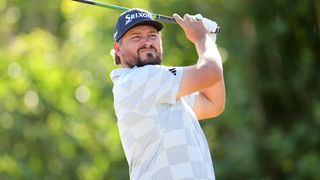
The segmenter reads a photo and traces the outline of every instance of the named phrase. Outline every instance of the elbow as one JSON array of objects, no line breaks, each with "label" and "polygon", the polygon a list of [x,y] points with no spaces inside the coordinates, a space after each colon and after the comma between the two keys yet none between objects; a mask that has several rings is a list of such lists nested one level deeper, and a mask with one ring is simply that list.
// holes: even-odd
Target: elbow
[{"label": "elbow", "polygon": [[222,106],[216,107],[214,111],[212,111],[212,114],[208,117],[213,118],[220,116],[224,111],[225,106],[223,104]]},{"label": "elbow", "polygon": [[217,116],[218,116],[222,114],[224,112],[225,108],[225,103],[224,103],[218,108],[217,113],[216,117]]},{"label": "elbow", "polygon": [[214,105],[214,110],[211,112],[213,112],[212,117],[216,117],[219,116],[224,112],[225,108],[225,101],[224,99],[222,100],[216,102],[218,103],[213,103]]},{"label": "elbow", "polygon": [[211,112],[206,112],[206,113],[201,115],[201,116],[199,115],[197,116],[198,120],[208,120],[212,118],[215,118],[221,115],[224,111],[224,105],[220,107],[215,107],[214,110],[210,111]]},{"label": "elbow", "polygon": [[222,98],[217,102],[219,102],[217,108],[217,116],[221,115],[225,110],[225,104],[226,100],[225,96],[225,92],[223,89],[223,92],[220,97]]}]

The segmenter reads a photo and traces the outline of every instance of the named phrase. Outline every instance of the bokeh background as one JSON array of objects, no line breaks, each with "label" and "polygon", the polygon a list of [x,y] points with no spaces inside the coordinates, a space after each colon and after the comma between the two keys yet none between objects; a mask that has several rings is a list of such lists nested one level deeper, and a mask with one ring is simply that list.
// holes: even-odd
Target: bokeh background
[{"label": "bokeh background", "polygon": [[[70,0],[0,0],[0,179],[61,180],[98,180],[102,179],[119,180],[128,179],[128,166],[122,149],[113,108],[112,85],[109,74],[112,69],[116,68],[109,53],[113,43],[113,27],[117,17],[122,12],[74,2]],[[156,13],[171,15],[176,12],[182,15],[186,13],[193,14],[199,13],[218,22],[222,30],[218,37],[217,43],[223,58],[227,97],[225,112],[217,118],[201,122],[210,146],[217,179],[222,180],[320,180],[320,0],[312,0],[154,0],[150,1],[134,0],[100,0],[104,2],[129,7],[140,7]],[[164,65],[181,66],[195,64],[197,57],[193,44],[187,41],[181,28],[177,25],[165,23],[163,31]]]}]

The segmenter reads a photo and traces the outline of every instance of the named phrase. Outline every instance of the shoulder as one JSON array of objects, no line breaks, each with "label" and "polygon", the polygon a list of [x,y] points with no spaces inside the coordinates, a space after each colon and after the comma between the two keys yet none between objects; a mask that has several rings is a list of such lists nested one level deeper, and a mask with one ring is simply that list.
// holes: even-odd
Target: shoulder
[{"label": "shoulder", "polygon": [[110,77],[114,82],[125,77],[134,78],[144,78],[148,77],[150,78],[151,76],[158,75],[158,76],[164,74],[175,75],[173,76],[177,75],[177,68],[175,67],[169,67],[161,65],[148,65],[141,67],[125,68],[121,68],[113,70],[110,74]]}]

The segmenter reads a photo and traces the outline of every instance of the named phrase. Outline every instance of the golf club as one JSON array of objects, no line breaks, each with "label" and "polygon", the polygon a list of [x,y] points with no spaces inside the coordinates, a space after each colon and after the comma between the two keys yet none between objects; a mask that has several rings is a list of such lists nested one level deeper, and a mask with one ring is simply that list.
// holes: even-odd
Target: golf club
[{"label": "golf club", "polygon": [[[95,1],[87,0],[72,0],[75,1],[88,4],[102,7],[107,8],[119,10],[124,11],[125,11],[130,9],[125,7],[109,4]],[[153,19],[156,20],[163,21],[171,23],[176,23],[175,19],[172,17],[159,14],[151,13]],[[217,27],[214,33],[219,33],[221,28]]]},{"label": "golf club", "polygon": [[[125,11],[130,9],[128,8],[119,6],[110,4],[108,4],[100,2],[88,0],[72,0],[75,1],[85,3],[92,5],[94,5],[107,8],[119,10]],[[172,17],[159,14],[151,13],[152,16],[154,20],[166,21],[167,22],[172,23],[176,23],[175,19]]]}]

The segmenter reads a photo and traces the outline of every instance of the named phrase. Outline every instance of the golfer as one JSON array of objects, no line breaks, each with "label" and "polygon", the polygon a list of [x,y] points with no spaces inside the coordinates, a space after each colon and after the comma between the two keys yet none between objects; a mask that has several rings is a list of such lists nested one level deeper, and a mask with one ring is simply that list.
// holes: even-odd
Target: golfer
[{"label": "golfer", "polygon": [[144,180],[215,179],[211,156],[205,136],[199,124],[199,120],[215,117],[223,113],[225,101],[225,91],[221,58],[215,43],[215,39],[210,34],[203,21],[189,15],[180,16],[175,13],[174,18],[184,31],[186,36],[195,46],[198,56],[197,63],[191,66],[181,67],[168,67],[161,65],[163,54],[162,41],[160,32],[163,27],[161,23],[154,20],[149,12],[141,9],[130,9],[119,16],[114,29],[114,43],[113,47],[115,63],[122,67],[112,71],[110,75],[113,82],[114,107],[117,118],[117,122],[124,151],[129,166],[130,180]]}]

